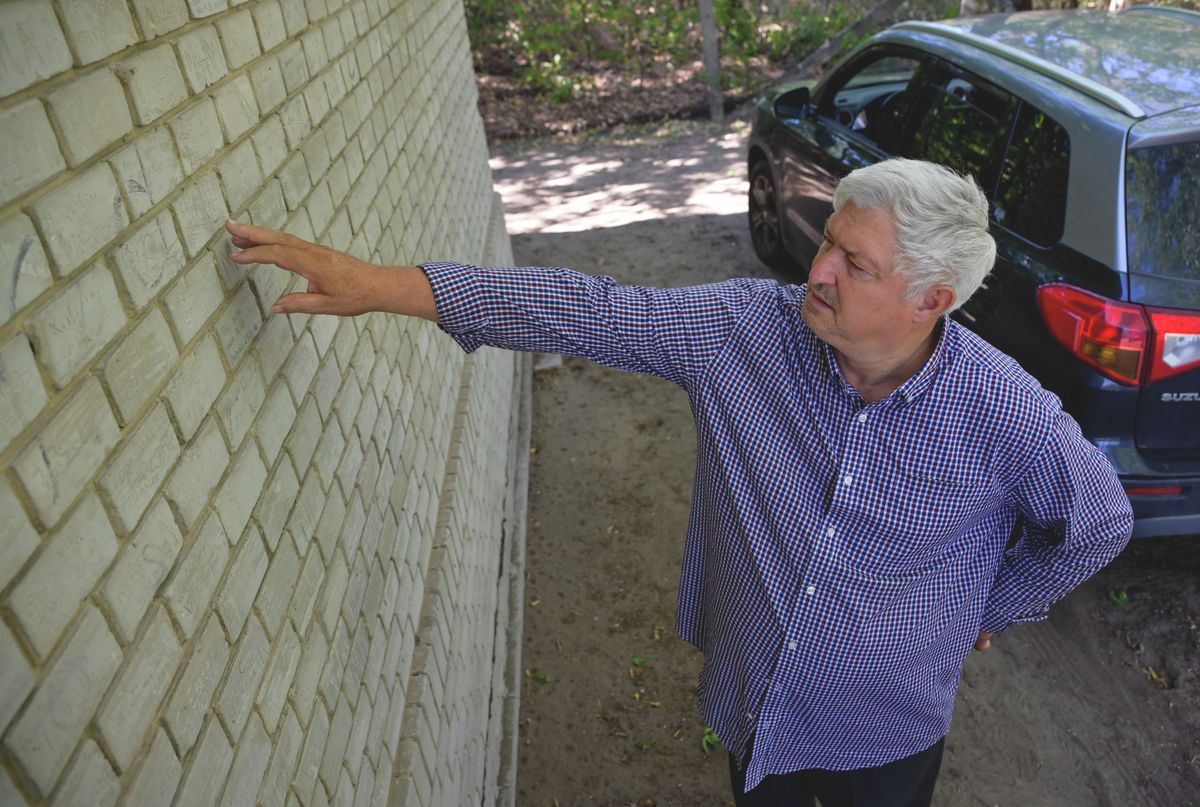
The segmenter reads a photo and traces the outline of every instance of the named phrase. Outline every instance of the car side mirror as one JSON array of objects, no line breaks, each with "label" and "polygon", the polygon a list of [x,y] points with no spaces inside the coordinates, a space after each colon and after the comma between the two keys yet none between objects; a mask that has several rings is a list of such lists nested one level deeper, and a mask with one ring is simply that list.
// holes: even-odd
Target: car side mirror
[{"label": "car side mirror", "polygon": [[785,121],[801,119],[809,115],[811,98],[810,91],[806,85],[786,92],[777,98],[774,105],[776,117]]}]

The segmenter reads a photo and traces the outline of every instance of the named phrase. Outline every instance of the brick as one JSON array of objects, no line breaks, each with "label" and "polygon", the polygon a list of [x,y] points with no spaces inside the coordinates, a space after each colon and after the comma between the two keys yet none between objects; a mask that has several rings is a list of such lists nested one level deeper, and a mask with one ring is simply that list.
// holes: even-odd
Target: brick
[{"label": "brick", "polygon": [[[263,189],[251,203],[248,209],[249,217],[253,223],[273,229],[284,229],[287,217],[287,211],[279,181],[272,178],[267,181]],[[265,286],[273,286],[277,283],[286,285],[291,282],[294,276],[271,265],[261,265],[251,268],[250,274],[255,280],[255,285],[261,295]],[[278,278],[275,282],[263,284],[262,277]]]},{"label": "brick", "polygon": [[264,116],[276,109],[286,100],[287,92],[283,75],[277,57],[269,56],[261,59],[250,68],[251,82],[258,107]]},{"label": "brick", "polygon": [[[303,803],[309,807],[313,804],[308,796],[314,789],[323,751],[328,740],[329,720],[323,709],[318,704],[307,727],[307,733],[298,763],[293,785],[298,793],[302,794]],[[317,794],[324,794],[319,784],[315,789]]]},{"label": "brick", "polygon": [[73,762],[67,770],[52,802],[52,807],[115,807],[121,791],[115,772],[94,741],[85,737]]},{"label": "brick", "polygon": [[255,361],[247,361],[236,374],[227,389],[218,401],[215,408],[233,451],[239,447],[263,404],[265,397],[265,391]]},{"label": "brick", "polygon": [[279,171],[279,176],[281,188],[288,210],[294,210],[298,209],[311,188],[307,166],[302,153],[293,153]]},{"label": "brick", "polygon": [[299,483],[290,463],[283,462],[278,464],[271,480],[256,506],[255,517],[264,530],[264,537],[273,552],[284,527],[299,488]]},{"label": "brick", "polygon": [[147,508],[164,479],[181,455],[180,446],[164,405],[159,403],[149,413],[126,440],[99,480],[99,486],[108,496],[120,529],[126,532],[132,531]]},{"label": "brick", "polygon": [[148,132],[112,155],[109,161],[127,198],[132,215],[139,218],[177,189],[181,183],[184,175],[170,137],[165,129],[159,128]]},{"label": "brick", "polygon": [[[269,568],[258,593],[255,605],[269,636],[275,636],[284,616],[301,568],[299,558],[289,542],[284,542],[279,545],[270,561]],[[274,731],[274,718],[268,718],[268,724]]]},{"label": "brick", "polygon": [[259,121],[259,111],[249,79],[246,75],[242,75],[214,91],[213,96],[224,135],[227,143],[233,143],[243,134],[254,126]]},{"label": "brick", "polygon": [[287,609],[287,615],[296,631],[301,635],[305,634],[312,616],[324,574],[324,569],[318,552],[310,551],[294,590]]},{"label": "brick", "polygon": [[215,717],[209,721],[194,757],[191,762],[175,803],[183,807],[215,807],[234,757],[233,749]]},{"label": "brick", "polygon": [[[346,441],[339,429],[330,424],[321,437],[313,460],[326,488],[333,484],[335,471],[346,448]],[[325,547],[337,542],[336,535],[324,534],[318,529],[318,537]]]},{"label": "brick", "polygon": [[139,125],[149,124],[185,100],[189,95],[174,51],[170,45],[164,44],[157,47],[132,53],[114,65],[114,71],[128,89],[134,112],[134,118]]},{"label": "brick", "polygon": [[111,273],[101,263],[91,267],[33,315],[26,326],[39,359],[57,386],[63,386],[107,344],[125,324],[126,318]]},{"label": "brick", "polygon": [[287,35],[292,38],[308,26],[308,19],[303,0],[281,0],[281,7],[284,19]]},{"label": "brick", "polygon": [[251,343],[261,327],[262,319],[252,293],[248,285],[242,285],[235,293],[229,305],[217,321],[215,331],[229,365],[235,366]]},{"label": "brick", "polygon": [[[185,757],[196,741],[216,689],[220,683],[229,657],[229,647],[217,617],[212,617],[207,622],[195,642],[191,654],[163,713],[164,722]],[[203,740],[198,756],[205,755]],[[218,726],[218,732],[224,737]]]},{"label": "brick", "polygon": [[111,170],[107,164],[99,164],[79,175],[46,196],[33,205],[34,216],[45,235],[47,247],[58,268],[60,276],[71,273],[127,227],[128,216]]},{"label": "brick", "polygon": [[122,423],[128,423],[160,387],[178,360],[178,352],[166,322],[160,310],[151,310],[104,360],[101,366],[106,385]]},{"label": "brick", "polygon": [[90,480],[118,439],[118,427],[98,381],[89,376],[38,433],[12,464],[33,503],[38,517],[45,526],[54,525]]},{"label": "brick", "polygon": [[169,210],[163,210],[133,233],[110,253],[113,262],[134,306],[140,310],[168,283],[178,275],[186,260],[183,249],[177,236],[173,219]]},{"label": "brick", "polygon": [[265,121],[252,135],[252,141],[260,159],[265,173],[269,175],[273,174],[287,156],[287,148],[283,128],[278,117],[272,116]]},{"label": "brick", "polygon": [[151,617],[149,626],[134,647],[132,656],[113,686],[106,703],[97,718],[96,725],[119,769],[126,770],[143,744],[143,740],[181,660],[182,650],[164,611],[159,606]]},{"label": "brick", "polygon": [[268,560],[256,527],[252,526],[245,531],[215,605],[231,641],[241,634],[268,567]]},{"label": "brick", "polygon": [[216,174],[212,171],[208,171],[197,178],[193,179],[173,204],[174,209],[188,254],[194,258],[218,232],[223,232],[223,224],[229,213]]},{"label": "brick", "polygon": [[296,149],[311,130],[312,125],[306,102],[302,96],[298,95],[286,102],[281,109],[280,116],[288,143],[290,149]]},{"label": "brick", "polygon": [[240,642],[230,670],[223,683],[223,688],[216,702],[216,708],[236,743],[241,736],[268,658],[269,643],[257,621],[251,620]]},{"label": "brick", "polygon": [[182,561],[176,565],[173,575],[163,593],[164,599],[182,630],[186,641],[196,629],[207,610],[213,593],[224,571],[228,554],[228,544],[219,519],[211,513],[203,522]]},{"label": "brick", "polygon": [[4,625],[0,625],[0,658],[4,658],[4,664],[0,666],[0,733],[6,728],[34,687],[34,677],[33,668],[25,658],[16,640]]},{"label": "brick", "polygon": [[20,717],[8,731],[3,742],[13,756],[24,768],[30,779],[43,795],[50,792],[91,719],[104,693],[121,663],[121,650],[95,607],[88,606],[61,654],[47,672]]},{"label": "brick", "polygon": [[323,37],[320,30],[311,30],[300,37],[310,75],[315,76],[328,64],[329,58]]},{"label": "brick", "polygon": [[229,462],[229,456],[215,420],[209,417],[195,438],[184,451],[181,460],[166,484],[165,494],[174,505],[189,528],[193,525],[216,488]]},{"label": "brick", "polygon": [[170,804],[181,779],[182,768],[166,734],[161,728],[155,732],[149,752],[142,761],[138,770],[134,775],[125,794],[126,803],[133,805],[161,805]]},{"label": "brick", "polygon": [[86,65],[119,51],[137,41],[137,35],[126,3],[121,0],[57,0],[67,34],[75,52],[77,64]]},{"label": "brick", "polygon": [[[371,708],[367,695],[366,686],[359,686],[358,699],[355,707],[354,720],[344,757],[348,770],[359,770],[361,764],[366,762],[365,744],[368,730],[370,726]],[[365,788],[369,797],[370,786]]]},{"label": "brick", "polygon": [[297,41],[292,40],[280,52],[279,57],[282,70],[282,75],[287,93],[292,93],[304,86],[309,77],[307,65],[302,45]]},{"label": "brick", "polygon": [[271,739],[257,715],[252,715],[239,744],[234,762],[222,796],[223,803],[233,805],[250,805],[255,804],[258,791],[269,762],[272,746]]},{"label": "brick", "polygon": [[188,10],[184,0],[132,0],[134,12],[147,38],[153,38],[175,30],[184,25],[188,22]]},{"label": "brick", "polygon": [[133,131],[133,123],[121,84],[112,71],[102,68],[74,79],[60,89],[50,92],[46,99],[59,125],[67,161],[72,166],[77,166]]},{"label": "brick", "polygon": [[[349,571],[339,557],[334,557],[329,564],[325,581],[316,604],[317,618],[324,627],[327,633],[332,635],[336,627],[336,623],[347,588],[349,581]],[[341,500],[336,496],[331,496],[331,502]],[[327,505],[326,512],[332,509]]]},{"label": "brick", "polygon": [[160,498],[149,511],[141,526],[122,551],[100,591],[124,639],[131,642],[155,593],[168,575],[180,551],[183,540],[170,509]]},{"label": "brick", "polygon": [[[26,337],[19,332],[0,346],[0,406],[7,415],[0,419],[0,451],[4,450],[37,416],[47,403],[47,396],[37,369],[31,347]],[[5,577],[0,571],[0,580]]]},{"label": "brick", "polygon": [[284,41],[287,36],[283,15],[278,0],[268,0],[254,8],[254,21],[263,50],[268,51]]},{"label": "brick", "polygon": [[269,464],[274,464],[284,440],[289,432],[296,417],[296,411],[284,383],[280,381],[275,384],[262,409],[256,432],[258,439]]},{"label": "brick", "polygon": [[300,493],[288,522],[287,527],[296,545],[298,554],[303,555],[307,553],[307,546],[312,537],[325,504],[325,497],[318,474],[314,470],[309,472],[302,482]]},{"label": "brick", "polygon": [[[66,164],[41,102],[36,99],[29,99],[0,113],[0,204],[7,203],[39,185],[65,168]],[[0,5],[0,21],[6,10],[20,3]],[[0,64],[7,66],[6,52],[0,47]],[[5,41],[4,31],[0,36],[0,43]]]},{"label": "brick", "polygon": [[225,76],[228,70],[221,47],[216,28],[210,24],[195,29],[181,36],[175,43],[180,62],[189,87],[192,93],[199,93]]},{"label": "brick", "polygon": [[214,259],[210,252],[204,252],[192,265],[185,270],[164,298],[165,305],[181,344],[187,345],[196,335],[224,301],[224,294],[217,275]]},{"label": "brick", "polygon": [[252,443],[247,443],[229,467],[229,473],[212,505],[221,516],[221,521],[230,537],[240,536],[246,525],[266,481],[266,471]]},{"label": "brick", "polygon": [[[30,219],[21,213],[16,213],[0,223],[0,285],[9,292],[0,296],[0,326],[48,288],[52,282],[49,266],[43,247]],[[0,134],[0,149],[4,148],[4,137]],[[0,166],[4,165],[4,160],[0,157]],[[0,179],[0,186],[5,185],[4,181]]]},{"label": "brick", "polygon": [[[8,584],[17,574],[39,544],[39,538],[24,512],[8,480],[1,480],[0,485],[0,524],[4,525],[5,535],[4,540],[0,542],[0,589],[6,588]],[[0,373],[5,372],[1,356],[0,358]],[[2,733],[4,721],[0,719],[0,733]]]},{"label": "brick", "polygon": [[259,803],[265,805],[280,805],[284,803],[301,748],[304,737],[303,731],[291,709],[285,709],[279,729],[275,736],[275,744],[270,763],[259,794]]},{"label": "brick", "polygon": [[168,383],[164,392],[176,421],[185,440],[191,440],[202,420],[206,416],[225,384],[226,377],[214,339],[206,336],[197,346],[193,352],[182,359],[175,375]]},{"label": "brick", "polygon": [[345,695],[337,698],[337,706],[330,723],[329,735],[319,769],[319,777],[328,789],[332,790],[336,787],[337,779],[352,726],[353,710]]},{"label": "brick", "polygon": [[215,105],[210,98],[202,98],[169,121],[168,126],[175,140],[183,170],[189,175],[200,169],[214,155],[222,148],[223,142]]},{"label": "brick", "polygon": [[270,315],[253,346],[265,379],[276,378],[294,347],[295,341],[285,317]]},{"label": "brick", "polygon": [[70,67],[73,61],[61,28],[49,0],[17,0],[0,5],[0,96],[8,96],[39,81],[56,75]]},{"label": "brick", "polygon": [[216,14],[228,7],[228,0],[187,0],[193,18],[199,19]]},{"label": "brick", "polygon": [[217,171],[221,179],[225,192],[225,197],[231,209],[237,211],[243,207],[255,191],[262,185],[263,178],[251,140],[243,140],[228,153],[217,165]]},{"label": "brick", "polygon": [[232,71],[256,58],[261,52],[250,10],[242,10],[223,16],[215,22],[221,40],[227,63]]}]

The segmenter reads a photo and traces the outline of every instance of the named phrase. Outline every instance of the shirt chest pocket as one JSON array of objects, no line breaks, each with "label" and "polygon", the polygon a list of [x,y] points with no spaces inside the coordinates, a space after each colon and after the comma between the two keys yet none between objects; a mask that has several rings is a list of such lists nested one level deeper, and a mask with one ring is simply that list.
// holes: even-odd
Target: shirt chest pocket
[{"label": "shirt chest pocket", "polygon": [[934,431],[911,430],[901,435],[887,433],[858,474],[861,484],[843,498],[857,528],[847,532],[843,546],[843,561],[861,571],[882,575],[905,574],[934,561],[957,538],[986,515],[998,502],[997,487],[990,468],[990,453],[984,447],[958,435],[953,440]]}]

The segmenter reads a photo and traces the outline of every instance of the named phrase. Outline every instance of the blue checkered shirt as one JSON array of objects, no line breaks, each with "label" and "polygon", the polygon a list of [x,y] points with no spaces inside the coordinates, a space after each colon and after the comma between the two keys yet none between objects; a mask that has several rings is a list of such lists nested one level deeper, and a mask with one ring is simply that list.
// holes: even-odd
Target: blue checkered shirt
[{"label": "blue checkered shirt", "polygon": [[741,279],[682,289],[645,288],[561,269],[482,269],[449,262],[423,265],[433,288],[441,326],[468,352],[482,345],[561,353],[667,379],[687,391],[696,423],[698,455],[678,601],[677,630],[705,656],[698,690],[701,712],[733,754],[742,759],[750,737],[755,738],[745,786],[752,789],[764,776],[811,768],[842,770],[881,765],[928,748],[948,731],[962,665],[979,633],[1044,618],[1050,605],[1113,558],[1128,540],[1133,520],[1128,502],[1111,467],[1052,396],[1010,359],[955,322],[944,319],[937,348],[925,367],[882,401],[867,404],[842,377],[833,353],[803,322],[800,311],[808,289],[761,279]]}]

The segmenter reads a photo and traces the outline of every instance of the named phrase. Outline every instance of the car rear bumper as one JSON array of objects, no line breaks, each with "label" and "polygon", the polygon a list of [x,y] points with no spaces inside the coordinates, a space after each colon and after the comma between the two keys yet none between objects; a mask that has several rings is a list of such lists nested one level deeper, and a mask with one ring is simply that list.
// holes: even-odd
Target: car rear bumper
[{"label": "car rear bumper", "polygon": [[[1200,535],[1200,479],[1195,478],[1169,479],[1157,477],[1146,479],[1121,478],[1122,484],[1126,489],[1134,514],[1133,538],[1139,538],[1191,534]],[[1146,489],[1171,491],[1178,488],[1179,492],[1144,494],[1136,491]]]}]

